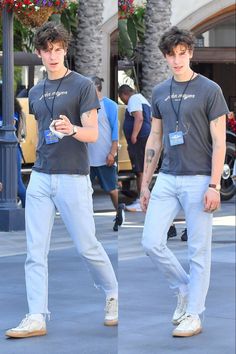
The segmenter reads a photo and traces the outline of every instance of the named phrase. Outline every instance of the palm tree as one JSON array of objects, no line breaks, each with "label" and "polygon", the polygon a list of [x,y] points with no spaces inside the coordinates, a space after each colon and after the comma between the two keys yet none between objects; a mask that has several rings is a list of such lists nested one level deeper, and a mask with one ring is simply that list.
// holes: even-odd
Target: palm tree
[{"label": "palm tree", "polygon": [[78,29],[76,38],[75,69],[80,73],[86,76],[99,75],[101,76],[102,48],[102,33],[101,29],[102,25],[103,3],[103,0],[79,0],[78,19]]},{"label": "palm tree", "polygon": [[142,54],[142,94],[149,100],[151,99],[151,95],[153,87],[158,83],[166,79],[169,73],[169,70],[165,61],[162,54],[158,48],[158,43],[161,36],[171,25],[170,21],[171,13],[171,0],[147,0],[145,18],[145,23],[146,29],[144,38],[144,42]]}]

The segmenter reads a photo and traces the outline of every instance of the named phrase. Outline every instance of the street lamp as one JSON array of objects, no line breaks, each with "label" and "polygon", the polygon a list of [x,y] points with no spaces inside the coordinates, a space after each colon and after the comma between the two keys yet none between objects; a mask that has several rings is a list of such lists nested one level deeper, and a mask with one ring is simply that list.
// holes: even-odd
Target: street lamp
[{"label": "street lamp", "polygon": [[0,231],[4,231],[23,230],[25,226],[24,221],[24,208],[17,208],[17,139],[15,133],[15,129],[13,125],[14,113],[14,89],[13,85],[14,77],[13,40],[13,12],[4,7],[2,10],[2,18],[3,54],[3,81],[2,90],[3,104],[2,108],[3,118],[3,124],[0,130],[0,200]]}]

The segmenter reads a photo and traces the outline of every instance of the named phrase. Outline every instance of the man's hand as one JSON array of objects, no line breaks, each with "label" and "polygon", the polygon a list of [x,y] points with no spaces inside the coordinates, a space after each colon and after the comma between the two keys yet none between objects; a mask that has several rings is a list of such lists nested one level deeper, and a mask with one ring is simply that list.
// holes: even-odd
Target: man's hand
[{"label": "man's hand", "polygon": [[60,132],[67,135],[71,135],[73,131],[73,126],[69,119],[64,115],[60,115],[59,119],[56,120],[54,126],[56,131]]},{"label": "man's hand", "polygon": [[107,166],[112,167],[110,166],[114,165],[115,161],[115,158],[113,154],[111,153],[109,153],[106,159],[106,162]]},{"label": "man's hand", "polygon": [[211,212],[209,213],[216,211],[220,206],[220,193],[214,189],[208,188],[204,196],[204,211],[207,212]]},{"label": "man's hand", "polygon": [[140,195],[140,202],[141,208],[143,212],[146,212],[149,202],[150,196],[150,192],[149,188],[145,187],[147,188],[142,189]]},{"label": "man's hand", "polygon": [[131,138],[131,142],[132,144],[136,144],[137,140],[137,136],[132,135]]}]

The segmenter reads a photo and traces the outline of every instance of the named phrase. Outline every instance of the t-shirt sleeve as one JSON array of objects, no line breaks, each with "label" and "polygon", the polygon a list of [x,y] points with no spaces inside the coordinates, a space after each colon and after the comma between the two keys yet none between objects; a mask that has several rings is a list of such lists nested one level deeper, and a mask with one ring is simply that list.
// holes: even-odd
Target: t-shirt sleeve
[{"label": "t-shirt sleeve", "polygon": [[104,98],[104,104],[109,122],[111,129],[112,136],[112,141],[118,141],[118,107],[116,103],[111,100],[107,99]]},{"label": "t-shirt sleeve", "polygon": [[131,96],[128,102],[127,109],[130,114],[133,112],[139,111],[143,111],[142,104],[141,100],[139,99],[138,95],[134,94],[136,95]]},{"label": "t-shirt sleeve", "polygon": [[33,108],[31,101],[29,101],[28,105],[29,103],[29,113],[34,115],[35,114]]},{"label": "t-shirt sleeve", "polygon": [[154,88],[152,94],[151,109],[152,115],[153,117],[158,119],[162,119],[161,113],[160,112],[158,106],[157,94],[155,89]]},{"label": "t-shirt sleeve", "polygon": [[37,118],[34,111],[32,101],[32,94],[30,90],[28,100],[29,111],[29,114],[31,114],[35,116],[35,119],[37,119]]},{"label": "t-shirt sleeve", "polygon": [[87,83],[84,85],[86,86],[81,89],[81,93],[79,98],[80,108],[80,116],[84,113],[89,111],[93,109],[98,109],[100,108],[100,104],[98,99],[95,87],[93,83],[91,82]]},{"label": "t-shirt sleeve", "polygon": [[225,99],[222,92],[221,88],[217,85],[212,92],[212,94],[208,97],[207,106],[207,116],[209,120],[210,121],[211,121],[221,116],[229,113],[229,110],[226,103]]}]

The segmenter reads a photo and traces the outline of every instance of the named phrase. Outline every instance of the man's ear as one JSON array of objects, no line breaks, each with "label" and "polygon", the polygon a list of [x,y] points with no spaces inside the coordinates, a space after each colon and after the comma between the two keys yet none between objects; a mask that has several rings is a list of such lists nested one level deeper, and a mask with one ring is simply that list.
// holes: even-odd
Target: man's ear
[{"label": "man's ear", "polygon": [[35,50],[35,54],[40,58],[41,58],[40,51],[36,49]]},{"label": "man's ear", "polygon": [[193,56],[193,50],[191,49],[189,49],[189,56],[191,60]]}]

